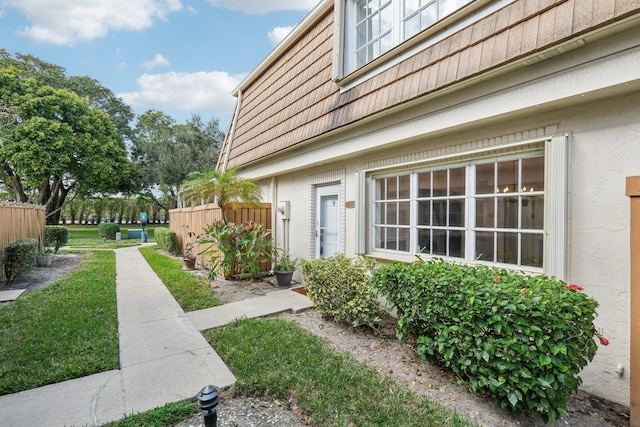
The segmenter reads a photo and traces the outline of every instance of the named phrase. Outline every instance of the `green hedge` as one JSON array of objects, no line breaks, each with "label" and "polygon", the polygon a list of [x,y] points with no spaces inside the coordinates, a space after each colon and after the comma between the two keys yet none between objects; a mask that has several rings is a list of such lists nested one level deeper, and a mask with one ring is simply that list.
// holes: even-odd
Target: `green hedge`
[{"label": "green hedge", "polygon": [[45,226],[46,241],[45,245],[54,247],[54,253],[57,253],[60,247],[64,246],[67,242],[69,233],[67,228],[63,226]]},{"label": "green hedge", "polygon": [[320,315],[332,319],[337,322],[345,322],[355,327],[364,325],[374,327],[380,320],[381,307],[374,294],[371,282],[371,273],[375,263],[370,260],[359,258],[351,259],[341,253],[325,259],[302,260],[301,263],[309,298],[311,299]]},{"label": "green hedge", "polygon": [[596,315],[597,302],[580,292],[580,287],[541,275],[529,276],[514,272],[481,266],[468,266],[440,261],[423,262],[419,261],[410,265],[397,263],[382,267],[374,273],[373,284],[398,311],[399,339],[412,334],[417,340],[419,354],[427,360],[441,362],[469,384],[474,391],[493,395],[497,406],[506,408],[515,413],[526,411],[539,415],[545,422],[552,422],[567,411],[566,403],[582,382],[578,374],[593,358],[597,349],[594,338],[598,335],[593,323]]},{"label": "green hedge", "polygon": [[120,228],[119,224],[113,223],[100,223],[98,226],[98,231],[101,238],[105,237],[110,240],[116,240],[116,233],[120,232]]},{"label": "green hedge", "polygon": [[31,268],[38,252],[38,240],[29,238],[19,240],[7,245],[4,249],[4,255],[3,259],[5,276],[7,280],[7,285],[11,285],[20,275]]},{"label": "green hedge", "polygon": [[156,227],[154,230],[156,242],[159,247],[166,250],[170,253],[176,256],[181,254],[176,233],[172,230],[166,227]]}]

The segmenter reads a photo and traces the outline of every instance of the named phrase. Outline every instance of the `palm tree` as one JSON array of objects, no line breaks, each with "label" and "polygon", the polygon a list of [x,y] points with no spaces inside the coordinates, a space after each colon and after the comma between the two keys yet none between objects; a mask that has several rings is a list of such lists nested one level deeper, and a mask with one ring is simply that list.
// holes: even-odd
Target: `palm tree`
[{"label": "palm tree", "polygon": [[221,171],[214,169],[209,169],[202,172],[195,172],[189,175],[188,179],[182,186],[183,199],[203,199],[206,201],[216,201],[222,212],[223,223],[227,223],[225,212],[227,207],[237,208],[243,203],[247,203],[256,207],[260,207],[260,202],[262,198],[262,191],[258,185],[252,180],[241,178],[237,174],[239,168],[235,167],[225,171]]}]

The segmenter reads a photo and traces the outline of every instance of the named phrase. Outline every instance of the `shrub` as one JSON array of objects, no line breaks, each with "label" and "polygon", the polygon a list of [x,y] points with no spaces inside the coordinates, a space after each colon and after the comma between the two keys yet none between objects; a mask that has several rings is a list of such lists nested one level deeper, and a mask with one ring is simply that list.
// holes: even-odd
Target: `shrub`
[{"label": "shrub", "polygon": [[375,262],[361,258],[350,259],[345,254],[338,254],[325,259],[309,260],[302,260],[301,262],[309,297],[313,302],[317,310],[321,316],[330,318],[338,322],[345,322],[354,327],[365,325],[373,327],[380,321],[381,307],[374,294],[371,283],[371,275]]},{"label": "shrub", "polygon": [[206,227],[204,234],[198,236],[197,242],[210,245],[197,255],[202,256],[210,256],[209,268],[212,275],[220,273],[226,278],[236,275],[249,275],[253,279],[260,279],[267,264],[271,259],[274,245],[273,239],[270,235],[270,230],[265,230],[262,225],[251,221],[245,222],[239,225],[232,223],[225,223],[221,221],[216,221]]},{"label": "shrub", "polygon": [[45,245],[54,247],[54,253],[57,253],[60,247],[64,246],[68,240],[68,229],[63,226],[45,226],[45,233],[46,239]]},{"label": "shrub", "polygon": [[110,240],[115,240],[116,236],[116,233],[120,232],[120,226],[115,223],[100,223],[98,226],[98,231],[101,238],[105,237]]},{"label": "shrub", "polygon": [[424,359],[442,362],[463,380],[468,382],[473,391],[492,394],[497,407],[505,407],[515,413],[527,411],[537,414],[546,422],[554,422],[560,414],[567,414],[566,403],[582,382],[578,374],[594,357],[597,347],[594,340],[597,332],[593,324],[597,302],[578,291],[580,287],[541,275],[533,276],[482,266],[467,266],[439,261],[424,262],[419,261],[411,265],[396,263],[380,268],[374,275],[373,282],[376,289],[387,296],[388,300],[398,311],[399,337],[404,338],[409,333],[417,338],[418,352]]},{"label": "shrub", "polygon": [[3,259],[5,276],[7,280],[7,285],[11,285],[21,274],[30,269],[34,262],[38,251],[38,240],[29,238],[16,241],[6,246]]},{"label": "shrub", "polygon": [[154,230],[154,234],[156,241],[157,245],[161,248],[176,256],[181,253],[176,233],[172,230],[166,227],[156,227]]}]

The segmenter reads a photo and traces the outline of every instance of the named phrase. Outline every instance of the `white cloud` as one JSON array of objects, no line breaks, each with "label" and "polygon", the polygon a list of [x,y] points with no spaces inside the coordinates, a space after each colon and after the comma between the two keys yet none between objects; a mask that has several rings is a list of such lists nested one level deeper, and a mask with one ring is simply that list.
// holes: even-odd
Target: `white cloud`
[{"label": "white cloud", "polygon": [[156,54],[152,60],[144,62],[143,65],[146,69],[151,70],[157,67],[162,66],[166,66],[170,65],[170,61],[162,55],[158,53],[156,53]]},{"label": "white cloud", "polygon": [[285,27],[277,27],[272,30],[268,32],[268,37],[273,46],[277,45],[291,32],[294,27],[290,26]]},{"label": "white cloud", "polygon": [[307,11],[312,9],[318,4],[320,0],[206,0],[215,7],[239,11],[249,14],[263,14],[280,10],[300,10]]},{"label": "white cloud", "polygon": [[190,112],[213,114],[230,114],[235,106],[235,99],[231,93],[239,84],[246,75],[230,75],[225,72],[204,72],[186,73],[172,72],[161,74],[144,74],[136,80],[140,90],[135,92],[117,94],[128,104],[137,107],[151,108],[160,110],[165,109],[178,109]]},{"label": "white cloud", "polygon": [[3,5],[16,8],[29,18],[31,25],[20,30],[20,34],[36,41],[62,45],[71,45],[78,41],[86,41],[105,36],[109,31],[118,30],[141,30],[152,26],[154,19],[166,20],[169,13],[182,10],[181,0],[112,0],[108,1],[96,0],[71,1],[66,0],[3,0]]},{"label": "white cloud", "polygon": [[194,7],[192,5],[188,5],[187,8],[187,9],[190,13],[197,14],[198,14],[198,10]]},{"label": "white cloud", "polygon": [[125,62],[120,62],[117,67],[119,71],[127,70],[129,68],[127,63]]}]

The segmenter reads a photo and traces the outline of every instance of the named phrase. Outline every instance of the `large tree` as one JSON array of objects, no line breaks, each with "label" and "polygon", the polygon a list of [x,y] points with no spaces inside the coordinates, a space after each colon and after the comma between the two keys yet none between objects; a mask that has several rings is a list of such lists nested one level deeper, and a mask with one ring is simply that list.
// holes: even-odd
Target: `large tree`
[{"label": "large tree", "polygon": [[[157,205],[165,209],[175,208],[177,204],[177,196],[182,182],[193,172],[206,170],[215,166],[224,134],[219,128],[219,121],[214,118],[206,123],[198,115],[194,115],[191,119],[184,124],[176,124],[174,119],[160,111],[150,110],[139,116],[135,129],[132,150],[133,157],[143,172],[142,184],[147,189],[146,195],[154,200]],[[162,192],[163,198],[157,196],[158,189]]]},{"label": "large tree", "polygon": [[27,77],[15,67],[0,68],[0,107],[14,120],[4,120],[0,125],[0,180],[17,201],[34,202],[47,206],[47,222],[51,224],[58,223],[61,208],[70,193],[82,195],[133,191],[138,173],[137,169],[128,159],[124,141],[108,114],[90,105],[87,100],[66,89],[58,89]]},{"label": "large tree", "polygon": [[108,114],[120,135],[126,140],[130,140],[132,136],[131,124],[135,116],[131,107],[109,89],[101,85],[99,81],[87,76],[73,76],[67,77],[65,68],[42,60],[32,55],[16,53],[13,57],[7,50],[0,49],[0,68],[6,68],[13,67],[18,70],[22,77],[33,79],[40,85],[53,87],[57,89],[66,89],[77,94],[81,97],[86,99],[90,106],[94,107]]}]

